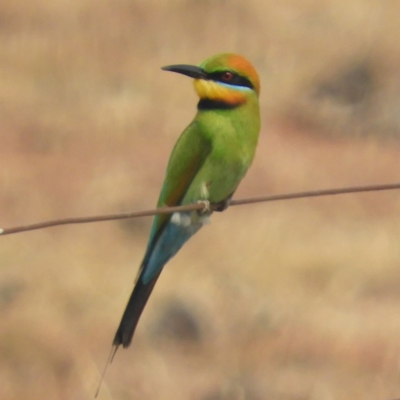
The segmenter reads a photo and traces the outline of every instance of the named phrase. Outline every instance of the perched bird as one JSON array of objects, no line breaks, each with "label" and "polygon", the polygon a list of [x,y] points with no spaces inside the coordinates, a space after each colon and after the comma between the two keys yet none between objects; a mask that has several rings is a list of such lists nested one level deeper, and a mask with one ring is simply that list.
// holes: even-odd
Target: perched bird
[{"label": "perched bird", "polygon": [[260,127],[259,100],[260,84],[258,75],[254,67],[243,57],[229,52],[210,57],[198,66],[186,65],[163,66],[162,70],[176,72],[194,78],[194,87],[200,99],[196,116],[179,138],[171,154],[157,207],[183,205],[201,201],[209,205],[206,212],[197,211],[158,215],[154,219],[146,252],[140,268],[136,283],[113,341],[114,354],[119,346],[128,347],[131,343],[134,332],[145,305],[164,266],[179,250],[185,242],[205,224],[211,214],[210,203],[220,203],[218,211],[223,211],[229,204],[231,198],[252,162],[257,145]]}]

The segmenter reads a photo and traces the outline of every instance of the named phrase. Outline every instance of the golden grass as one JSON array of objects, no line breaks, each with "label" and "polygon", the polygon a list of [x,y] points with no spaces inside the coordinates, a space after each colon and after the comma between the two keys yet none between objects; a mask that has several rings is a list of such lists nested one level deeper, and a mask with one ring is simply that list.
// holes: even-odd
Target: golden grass
[{"label": "golden grass", "polygon": [[[159,71],[161,66],[173,63],[195,63],[221,50],[243,53],[256,64],[262,78],[263,132],[254,164],[236,197],[345,185],[398,181],[400,149],[396,136],[399,132],[399,5],[395,2],[289,0],[284,2],[164,1],[17,1],[0,3],[0,191],[1,227],[46,219],[149,208],[155,204],[171,148],[180,132],[193,116],[196,100],[189,80]],[[218,216],[189,243],[165,270],[142,318],[131,348],[119,351],[107,374],[99,399],[166,399],[223,400],[250,399],[372,400],[400,398],[399,372],[400,296],[400,200],[397,192],[295,201],[233,208]],[[150,219],[64,227],[0,238],[0,399],[91,399],[146,245]],[[371,89],[361,99],[351,102],[341,90],[347,72],[357,70],[367,71]]]}]

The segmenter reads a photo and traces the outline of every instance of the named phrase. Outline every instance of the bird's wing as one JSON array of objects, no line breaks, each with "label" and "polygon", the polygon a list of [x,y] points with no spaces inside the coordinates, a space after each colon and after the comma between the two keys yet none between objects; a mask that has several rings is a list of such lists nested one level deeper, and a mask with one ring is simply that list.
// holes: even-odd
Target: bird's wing
[{"label": "bird's wing", "polygon": [[[165,178],[158,202],[158,207],[180,205],[194,178],[204,163],[211,150],[211,143],[203,134],[197,123],[193,122],[182,134],[178,140],[172,152],[167,169]],[[116,350],[121,343],[124,347],[129,346],[139,319],[143,310],[163,267],[163,263],[153,266],[149,261],[153,253],[157,251],[156,245],[162,234],[176,236],[174,232],[168,232],[168,224],[171,214],[162,214],[155,216],[146,253],[138,274],[135,286],[116,333],[113,344]]]},{"label": "bird's wing", "polygon": [[[193,121],[185,130],[181,135],[174,147],[167,167],[166,174],[157,205],[157,207],[180,205],[191,183],[211,151],[212,145],[211,141],[203,133],[197,122]],[[172,214],[162,214],[155,217],[151,231],[147,252],[149,253],[169,220]]]}]

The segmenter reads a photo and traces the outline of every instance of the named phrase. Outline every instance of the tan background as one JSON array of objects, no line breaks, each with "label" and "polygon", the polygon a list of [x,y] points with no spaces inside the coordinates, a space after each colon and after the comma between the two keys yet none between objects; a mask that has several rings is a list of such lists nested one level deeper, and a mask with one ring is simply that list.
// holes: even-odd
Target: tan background
[{"label": "tan background", "polygon": [[[261,75],[263,127],[256,159],[235,198],[301,190],[399,181],[400,133],[400,2],[371,0],[201,1],[55,0],[3,0],[0,4],[0,227],[6,227],[49,219],[153,208],[172,146],[194,114],[197,101],[189,78],[160,71],[161,66],[176,63],[196,63],[220,51],[244,53],[254,64]],[[236,207],[213,217],[213,223],[202,230],[166,268],[145,311],[130,349],[119,351],[107,373],[99,399],[288,400],[389,400],[400,396],[400,208],[399,191]],[[144,250],[151,220],[145,219],[61,227],[0,238],[0,399],[92,399]]]}]

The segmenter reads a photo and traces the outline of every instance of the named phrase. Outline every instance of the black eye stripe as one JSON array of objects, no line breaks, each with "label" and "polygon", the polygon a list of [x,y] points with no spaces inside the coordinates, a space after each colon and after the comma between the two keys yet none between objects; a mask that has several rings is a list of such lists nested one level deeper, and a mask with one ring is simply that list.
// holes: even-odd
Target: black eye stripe
[{"label": "black eye stripe", "polygon": [[[212,80],[224,83],[231,85],[238,86],[247,87],[251,89],[254,89],[254,87],[249,79],[231,71],[224,71],[220,72],[210,73],[207,74],[210,80]],[[224,75],[226,72],[230,72],[232,74],[232,78],[229,80],[224,79]]]}]

